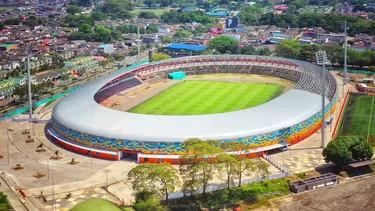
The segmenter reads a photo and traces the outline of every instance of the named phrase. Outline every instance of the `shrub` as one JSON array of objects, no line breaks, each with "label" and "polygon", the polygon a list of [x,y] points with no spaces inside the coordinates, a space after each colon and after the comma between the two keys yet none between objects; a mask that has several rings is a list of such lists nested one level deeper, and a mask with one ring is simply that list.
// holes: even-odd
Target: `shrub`
[{"label": "shrub", "polygon": [[267,194],[272,194],[279,195],[286,194],[290,193],[289,186],[288,182],[284,179],[277,179],[261,182],[257,182],[249,184],[244,185],[240,187],[234,187],[230,189],[225,189],[207,193],[205,197],[199,195],[198,197],[203,207],[209,207],[213,206],[215,207],[223,205],[228,203],[232,204],[236,203],[240,201],[248,201],[248,200],[256,202],[260,196]]}]

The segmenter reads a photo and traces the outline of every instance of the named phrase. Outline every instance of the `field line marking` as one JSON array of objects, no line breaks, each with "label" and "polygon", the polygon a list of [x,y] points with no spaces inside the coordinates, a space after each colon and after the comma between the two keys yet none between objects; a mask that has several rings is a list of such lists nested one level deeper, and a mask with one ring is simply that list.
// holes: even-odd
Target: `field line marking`
[{"label": "field line marking", "polygon": [[367,135],[367,142],[368,140],[368,139],[370,131],[371,122],[373,109],[374,101],[374,99],[375,97],[372,97],[372,104],[371,109],[369,122],[368,126]]}]

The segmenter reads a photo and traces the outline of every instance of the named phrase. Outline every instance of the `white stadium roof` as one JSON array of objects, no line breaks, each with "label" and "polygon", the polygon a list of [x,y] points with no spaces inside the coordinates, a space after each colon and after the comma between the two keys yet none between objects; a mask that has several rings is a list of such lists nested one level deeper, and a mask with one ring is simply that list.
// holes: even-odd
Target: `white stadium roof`
[{"label": "white stadium roof", "polygon": [[[243,110],[218,114],[183,116],[176,116],[148,115],[123,112],[105,107],[97,103],[94,99],[94,94],[109,81],[125,73],[119,70],[119,72],[103,77],[84,85],[78,90],[66,97],[56,105],[53,111],[53,119],[66,127],[92,135],[127,140],[131,140],[155,142],[180,142],[190,138],[213,139],[218,140],[245,137],[271,132],[297,124],[309,118],[321,110],[321,95],[311,92],[298,89],[292,89],[279,97],[259,106]],[[330,102],[326,99],[327,104]]]}]

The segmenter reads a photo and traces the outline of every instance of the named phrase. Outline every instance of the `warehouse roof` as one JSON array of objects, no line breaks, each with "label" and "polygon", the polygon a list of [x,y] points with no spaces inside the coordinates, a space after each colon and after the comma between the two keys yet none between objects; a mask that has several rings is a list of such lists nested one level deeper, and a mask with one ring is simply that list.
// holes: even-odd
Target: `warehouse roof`
[{"label": "warehouse roof", "polygon": [[205,51],[207,48],[207,46],[203,45],[183,44],[185,43],[173,43],[165,47],[165,49],[179,50],[196,51]]}]

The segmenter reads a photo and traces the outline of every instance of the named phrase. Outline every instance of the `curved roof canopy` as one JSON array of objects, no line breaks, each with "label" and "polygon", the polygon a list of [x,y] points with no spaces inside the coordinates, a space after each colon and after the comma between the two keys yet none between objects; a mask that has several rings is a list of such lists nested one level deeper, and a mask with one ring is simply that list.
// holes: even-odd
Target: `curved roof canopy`
[{"label": "curved roof canopy", "polygon": [[[83,86],[77,91],[66,97],[56,105],[53,111],[53,119],[66,127],[92,135],[126,140],[130,140],[154,142],[180,142],[190,138],[213,139],[219,140],[246,137],[276,131],[283,128],[292,126],[301,122],[309,118],[321,110],[321,96],[316,93],[299,89],[293,89],[277,98],[259,106],[243,110],[218,114],[183,116],[170,116],[138,114],[119,111],[105,107],[97,103],[94,98],[95,93],[110,81],[124,74],[124,71],[119,71],[115,73],[98,79]],[[330,103],[327,98],[326,102]]]}]

